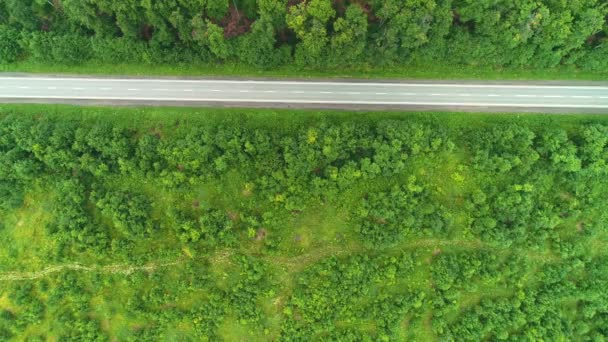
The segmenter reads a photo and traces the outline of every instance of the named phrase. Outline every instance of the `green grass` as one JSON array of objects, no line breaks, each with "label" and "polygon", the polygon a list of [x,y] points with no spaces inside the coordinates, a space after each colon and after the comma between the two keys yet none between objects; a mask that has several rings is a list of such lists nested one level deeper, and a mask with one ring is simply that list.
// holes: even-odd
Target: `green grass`
[{"label": "green grass", "polygon": [[257,109],[245,108],[199,108],[177,107],[88,107],[67,105],[40,104],[0,104],[0,113],[8,114],[12,113],[37,117],[47,116],[70,121],[75,121],[91,124],[102,120],[121,127],[135,128],[143,133],[161,131],[163,137],[170,138],[180,134],[182,128],[188,130],[188,124],[201,124],[248,127],[252,129],[271,126],[274,130],[287,133],[295,131],[303,125],[315,124],[321,120],[336,122],[348,121],[365,123],[370,120],[387,119],[408,119],[432,123],[441,123],[444,128],[456,130],[464,127],[479,128],[497,125],[522,124],[534,129],[553,126],[569,129],[574,129],[585,123],[608,123],[608,116],[593,114],[567,114],[487,113],[419,112],[342,111],[322,110]]},{"label": "green grass", "polygon": [[365,66],[348,68],[322,69],[299,68],[290,65],[267,70],[241,65],[226,63],[191,65],[167,65],[123,64],[113,65],[90,63],[74,66],[37,64],[25,61],[19,63],[0,65],[0,72],[58,73],[106,75],[153,76],[184,76],[193,77],[198,76],[221,77],[257,77],[320,78],[394,79],[495,80],[591,80],[604,81],[608,79],[608,72],[600,72],[584,71],[573,67],[563,66],[546,69],[539,69],[504,67],[493,67],[469,65],[444,65],[435,63],[397,66]]}]

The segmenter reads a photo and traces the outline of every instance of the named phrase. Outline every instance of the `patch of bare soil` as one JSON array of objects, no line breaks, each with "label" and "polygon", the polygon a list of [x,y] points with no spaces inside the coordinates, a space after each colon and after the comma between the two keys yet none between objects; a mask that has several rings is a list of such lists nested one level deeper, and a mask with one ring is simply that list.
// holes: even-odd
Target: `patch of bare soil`
[{"label": "patch of bare soil", "polygon": [[265,239],[268,233],[266,229],[265,228],[261,228],[257,230],[255,238],[256,241],[261,241]]}]

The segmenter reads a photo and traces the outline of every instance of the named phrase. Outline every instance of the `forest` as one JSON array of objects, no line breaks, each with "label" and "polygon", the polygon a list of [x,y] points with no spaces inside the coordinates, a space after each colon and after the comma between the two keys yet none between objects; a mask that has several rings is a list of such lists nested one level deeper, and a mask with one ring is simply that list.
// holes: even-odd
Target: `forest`
[{"label": "forest", "polygon": [[484,340],[605,341],[608,337],[608,211],[608,120],[598,116],[541,116],[386,113],[349,113],[273,110],[163,108],[155,109],[14,105],[0,106],[0,314],[0,339],[36,341],[224,341],[477,341]]},{"label": "forest", "polygon": [[605,0],[534,1],[528,0],[254,0],[0,0],[0,65],[21,61],[49,65],[79,65],[85,63],[115,64],[188,65],[229,62],[261,69],[272,69],[284,65],[312,69],[402,65],[417,63],[433,64],[550,69],[557,66],[569,66],[592,72],[608,72],[608,7]]}]

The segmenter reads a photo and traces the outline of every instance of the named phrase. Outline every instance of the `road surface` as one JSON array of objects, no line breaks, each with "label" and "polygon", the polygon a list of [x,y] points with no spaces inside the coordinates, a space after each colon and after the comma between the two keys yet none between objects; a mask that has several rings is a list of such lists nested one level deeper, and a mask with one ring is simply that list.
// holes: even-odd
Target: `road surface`
[{"label": "road surface", "polygon": [[212,80],[136,79],[103,78],[41,77],[24,77],[0,76],[0,102],[77,103],[134,104],[169,105],[254,105],[260,107],[310,107],[347,108],[392,107],[401,108],[414,107],[467,110],[504,109],[519,111],[554,109],[566,111],[591,111],[608,113],[608,86],[548,85],[515,84],[429,83],[414,82],[408,83],[356,82]]}]

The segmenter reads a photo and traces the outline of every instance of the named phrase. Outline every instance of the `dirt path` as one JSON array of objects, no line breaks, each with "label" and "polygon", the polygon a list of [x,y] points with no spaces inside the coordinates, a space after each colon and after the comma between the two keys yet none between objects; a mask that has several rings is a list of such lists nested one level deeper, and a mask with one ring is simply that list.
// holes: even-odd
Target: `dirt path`
[{"label": "dirt path", "polygon": [[0,281],[8,281],[31,280],[44,277],[50,274],[70,270],[88,272],[97,272],[115,274],[121,274],[128,275],[138,271],[152,272],[157,269],[176,265],[184,262],[180,260],[180,261],[161,263],[150,263],[145,265],[137,266],[125,264],[118,264],[102,266],[85,266],[77,263],[61,265],[51,266],[36,272],[12,272],[0,273]]},{"label": "dirt path", "polygon": [[[102,266],[88,266],[77,263],[51,266],[37,272],[10,272],[0,273],[0,281],[14,281],[38,279],[54,273],[65,271],[99,272],[103,273],[128,275],[139,271],[152,272],[157,269],[177,265],[192,259],[185,258],[176,261],[160,263],[154,262],[142,265],[117,264]],[[313,250],[301,255],[293,257],[265,256],[260,257],[267,262],[285,267],[291,273],[298,273],[308,266],[322,259],[332,256],[339,256],[345,254],[363,252],[365,248],[357,244],[344,247],[329,246]],[[419,239],[404,242],[394,247],[386,249],[385,252],[390,253],[397,250],[453,246],[473,249],[490,248],[480,241],[472,240]],[[224,249],[207,258],[199,258],[194,259],[207,259],[210,263],[214,264],[228,261],[237,251],[233,249]],[[536,256],[545,260],[548,256]]]}]

